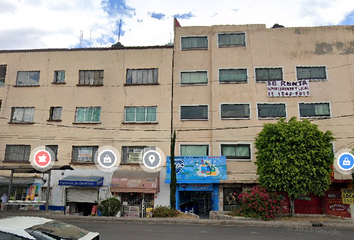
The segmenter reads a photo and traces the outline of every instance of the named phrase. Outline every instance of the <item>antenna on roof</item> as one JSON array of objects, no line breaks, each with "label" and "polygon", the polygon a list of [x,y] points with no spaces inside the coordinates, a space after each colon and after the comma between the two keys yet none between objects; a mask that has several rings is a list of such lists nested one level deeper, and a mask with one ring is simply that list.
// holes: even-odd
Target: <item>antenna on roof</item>
[{"label": "antenna on roof", "polygon": [[90,48],[92,44],[92,28],[90,31]]},{"label": "antenna on roof", "polygon": [[83,38],[83,30],[80,30],[79,43],[80,48],[82,48]]},{"label": "antenna on roof", "polygon": [[121,30],[121,18],[119,24],[118,38],[118,42],[120,42]]}]

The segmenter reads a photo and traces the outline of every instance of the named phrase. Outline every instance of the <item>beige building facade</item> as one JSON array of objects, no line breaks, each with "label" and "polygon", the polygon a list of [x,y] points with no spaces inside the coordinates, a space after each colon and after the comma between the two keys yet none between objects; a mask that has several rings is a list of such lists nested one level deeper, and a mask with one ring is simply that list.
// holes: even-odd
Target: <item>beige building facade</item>
[{"label": "beige building facade", "polygon": [[[226,198],[231,193],[238,192],[256,183],[256,150],[254,144],[255,138],[265,123],[274,123],[281,117],[288,119],[294,116],[300,119],[306,118],[318,125],[321,131],[332,130],[336,139],[334,143],[335,152],[354,147],[353,103],[354,65],[354,26],[303,27],[293,28],[268,28],[264,25],[238,25],[183,27],[175,20],[173,87],[174,91],[173,104],[174,111],[173,126],[177,133],[177,152],[183,155],[194,155],[227,156],[227,180],[221,180],[219,187],[219,209],[225,209]],[[350,182],[351,177],[342,175],[335,172],[336,182],[342,182],[343,186]]]}]

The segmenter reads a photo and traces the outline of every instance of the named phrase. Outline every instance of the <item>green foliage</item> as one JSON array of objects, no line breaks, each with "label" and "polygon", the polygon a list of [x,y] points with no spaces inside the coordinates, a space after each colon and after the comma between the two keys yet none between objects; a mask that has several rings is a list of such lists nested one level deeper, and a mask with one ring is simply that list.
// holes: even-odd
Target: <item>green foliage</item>
[{"label": "green foliage", "polygon": [[263,220],[273,220],[276,213],[281,213],[283,209],[285,204],[283,200],[282,201],[282,196],[278,196],[273,192],[268,192],[263,188],[256,186],[249,190],[242,193],[238,196],[240,203],[239,208],[235,210],[235,215],[254,218],[260,218]]},{"label": "green foliage", "polygon": [[271,191],[285,191],[292,197],[296,197],[300,195],[306,195],[312,193],[319,196],[324,195],[324,192],[329,189],[331,168],[334,159],[331,142],[335,140],[331,131],[324,132],[319,130],[317,125],[312,124],[307,120],[299,121],[293,116],[288,123],[281,119],[275,124],[265,124],[263,129],[256,138],[255,145],[257,150],[256,155],[257,174],[259,175],[259,181],[262,186]]},{"label": "green foliage", "polygon": [[171,169],[171,178],[170,189],[170,201],[171,207],[172,209],[176,209],[176,197],[175,199],[177,185],[176,172],[175,163],[174,158],[175,160],[175,147],[176,137],[176,133],[174,130],[173,136],[171,140],[171,150],[170,148],[171,154],[171,165],[170,163]]},{"label": "green foliage", "polygon": [[121,203],[118,199],[114,198],[110,198],[101,202],[98,206],[98,210],[100,210],[101,211],[103,216],[116,216],[118,212],[121,208]]},{"label": "green foliage", "polygon": [[160,218],[175,217],[179,215],[179,211],[175,209],[169,208],[171,207],[162,206],[158,206],[152,210],[152,217],[155,218]]}]

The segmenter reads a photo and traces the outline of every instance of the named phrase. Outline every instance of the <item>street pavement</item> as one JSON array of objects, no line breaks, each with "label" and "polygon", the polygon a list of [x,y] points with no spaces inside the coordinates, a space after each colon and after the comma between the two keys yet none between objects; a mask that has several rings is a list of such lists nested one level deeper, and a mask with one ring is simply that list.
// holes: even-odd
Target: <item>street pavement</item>
[{"label": "street pavement", "polygon": [[87,230],[99,232],[101,240],[118,240],[122,239],[127,240],[167,240],[192,240],[239,239],[254,240],[267,239],[290,240],[301,239],[316,240],[320,239],[325,240],[333,239],[344,240],[348,239],[352,240],[354,235],[354,230],[344,229],[312,228],[314,227],[268,227],[246,226],[221,226],[199,225],[154,224],[144,223],[132,223],[110,222],[82,222],[66,220],[64,221]]}]

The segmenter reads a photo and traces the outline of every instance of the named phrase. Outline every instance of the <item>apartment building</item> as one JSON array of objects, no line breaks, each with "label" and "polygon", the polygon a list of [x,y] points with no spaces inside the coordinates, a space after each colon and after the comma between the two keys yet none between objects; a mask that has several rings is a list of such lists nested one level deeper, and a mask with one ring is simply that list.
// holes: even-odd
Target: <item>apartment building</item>
[{"label": "apartment building", "polygon": [[[265,123],[274,123],[281,117],[288,120],[293,116],[302,119],[306,118],[318,125],[320,130],[332,130],[336,139],[334,143],[335,152],[354,147],[353,101],[354,65],[354,26],[299,27],[293,28],[266,28],[264,24],[248,25],[203,26],[182,27],[175,18],[174,29],[173,110],[173,127],[177,134],[176,152],[182,156],[226,156],[227,180],[211,181],[196,181],[195,184],[218,185],[219,210],[228,210],[226,197],[256,183],[255,149],[254,142],[257,134]],[[334,172],[332,190],[337,190],[348,185],[352,177]],[[210,196],[212,188],[206,191],[201,189],[190,197],[214,200]],[[182,188],[178,188],[180,196],[187,194]],[[323,201],[315,196],[309,196],[315,201]],[[180,185],[186,182],[180,181]]]},{"label": "apartment building", "polygon": [[[171,46],[153,46],[149,47],[136,47],[73,49],[5,50],[0,51],[0,101],[1,105],[0,118],[0,166],[10,165],[16,167],[29,165],[29,157],[32,150],[39,146],[45,146],[53,152],[56,165],[70,165],[74,170],[68,171],[52,171],[50,209],[61,210],[72,202],[71,208],[86,215],[94,204],[110,195],[117,195],[128,205],[141,200],[143,196],[149,202],[159,203],[160,185],[160,175],[156,174],[147,176],[138,163],[142,153],[157,147],[168,154],[170,143],[171,115],[171,100],[172,56],[173,50]],[[98,147],[111,146],[121,152],[121,162],[118,173],[108,174],[97,169],[93,162]],[[110,190],[111,180],[129,177],[127,171],[137,179],[150,178],[155,184],[136,186],[127,185]],[[95,182],[89,187],[73,187],[74,183],[82,185],[90,181]],[[46,178],[44,178],[41,185],[46,187]],[[3,171],[3,175],[9,174]]]}]

